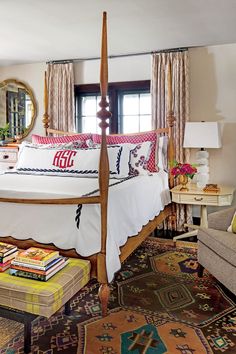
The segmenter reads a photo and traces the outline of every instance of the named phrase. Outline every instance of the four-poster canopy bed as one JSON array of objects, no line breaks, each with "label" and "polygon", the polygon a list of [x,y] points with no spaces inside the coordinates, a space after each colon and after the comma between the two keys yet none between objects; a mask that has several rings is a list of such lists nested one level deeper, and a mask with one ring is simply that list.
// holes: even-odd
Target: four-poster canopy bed
[{"label": "four-poster canopy bed", "polygon": [[[96,114],[101,121],[100,125],[101,129],[101,141],[98,180],[98,189],[97,193],[85,196],[83,194],[78,197],[69,195],[53,198],[51,194],[50,197],[44,197],[37,198],[37,193],[33,193],[30,198],[21,194],[3,194],[0,187],[0,205],[7,205],[13,208],[20,204],[21,208],[34,205],[49,207],[55,213],[53,206],[60,208],[63,206],[96,205],[100,208],[100,221],[101,239],[98,243],[101,250],[92,253],[85,257],[77,253],[67,236],[68,247],[66,247],[64,242],[62,248],[54,245],[52,240],[43,241],[33,237],[26,232],[22,237],[16,237],[17,233],[13,231],[12,237],[7,237],[9,234],[4,234],[4,230],[0,230],[1,241],[14,244],[21,248],[26,248],[34,246],[56,249],[59,249],[61,254],[71,257],[79,257],[89,259],[92,267],[91,276],[95,276],[100,284],[99,295],[102,306],[102,314],[106,315],[109,296],[109,281],[113,278],[109,271],[110,265],[107,260],[113,258],[113,254],[109,253],[108,247],[111,227],[109,223],[109,203],[114,209],[115,201],[112,206],[112,194],[110,194],[110,173],[106,130],[109,125],[107,121],[111,116],[111,113],[107,110],[108,104],[106,100],[108,83],[107,42],[106,12],[103,16],[102,41],[100,81],[101,93],[100,111]],[[170,203],[168,205],[161,207],[162,211],[156,211],[149,222],[144,225],[134,236],[113,243],[118,243],[120,253],[118,256],[121,263],[125,260],[158,225],[173,214],[173,209]],[[174,161],[173,127],[174,123],[173,113],[169,110],[167,118],[168,128],[160,129],[155,130],[156,134],[169,136],[168,143],[168,161]],[[74,134],[57,131],[49,128],[49,122],[50,118],[47,112],[47,104],[48,100],[47,93],[46,78],[45,81],[45,112],[43,121],[47,137],[51,134],[64,135],[69,135]],[[116,182],[111,189],[113,190],[121,188],[122,183]],[[145,178],[150,178],[150,182],[145,184],[152,186],[154,178],[150,176],[145,176]],[[169,186],[173,187],[173,177],[169,176]],[[64,177],[68,179],[66,184],[70,184],[70,177]],[[131,181],[128,179],[127,183],[131,185]],[[143,211],[147,206],[143,205]],[[62,183],[64,178],[60,177]],[[88,233],[88,243],[89,241],[89,231]],[[27,212],[31,209],[25,209]],[[46,177],[50,179],[54,177]]]}]

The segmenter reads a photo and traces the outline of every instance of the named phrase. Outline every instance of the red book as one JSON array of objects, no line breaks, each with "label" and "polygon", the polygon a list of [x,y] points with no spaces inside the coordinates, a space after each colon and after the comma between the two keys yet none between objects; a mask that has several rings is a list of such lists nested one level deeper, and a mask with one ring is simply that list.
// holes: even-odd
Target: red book
[{"label": "red book", "polygon": [[11,260],[8,261],[4,263],[0,263],[0,272],[3,272],[9,268],[10,268],[11,262]]}]

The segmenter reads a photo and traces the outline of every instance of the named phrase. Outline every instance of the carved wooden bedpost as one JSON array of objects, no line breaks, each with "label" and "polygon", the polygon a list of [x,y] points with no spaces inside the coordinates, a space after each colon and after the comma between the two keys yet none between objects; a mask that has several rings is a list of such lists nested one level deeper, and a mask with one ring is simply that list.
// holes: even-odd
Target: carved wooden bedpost
[{"label": "carved wooden bedpost", "polygon": [[[107,229],[107,207],[108,197],[109,175],[109,164],[106,139],[106,130],[109,125],[106,120],[111,117],[111,113],[106,109],[109,105],[106,100],[108,83],[108,71],[107,48],[107,35],[106,12],[104,12],[103,15],[102,38],[101,55],[100,80],[101,100],[100,104],[101,110],[97,113],[97,117],[101,119],[99,126],[101,127],[101,136],[102,134],[99,168],[99,185],[101,200],[101,250],[98,256],[97,264],[98,272],[98,280],[100,284],[99,295],[102,307],[102,315],[107,316],[107,308],[110,291],[107,278],[107,274],[104,270],[106,267],[106,251]],[[101,272],[102,268],[103,272]]]},{"label": "carved wooden bedpost", "polygon": [[47,130],[49,127],[49,123],[48,106],[48,95],[47,78],[47,74],[45,70],[44,81],[44,111],[43,120],[43,124],[45,131],[46,137],[48,134]]},{"label": "carved wooden bedpost", "polygon": [[[172,109],[172,86],[171,67],[170,62],[169,60],[168,67],[168,73],[167,77],[168,83],[168,93],[167,118],[167,122],[169,130],[168,151],[168,155],[169,169],[171,168],[175,159],[175,149],[174,138],[173,129],[175,120],[174,113]],[[172,204],[172,212],[170,216],[169,217],[169,225],[170,223],[172,229],[176,229],[176,213],[175,206],[176,205]],[[169,187],[172,188],[174,187],[174,176],[169,173]]]}]

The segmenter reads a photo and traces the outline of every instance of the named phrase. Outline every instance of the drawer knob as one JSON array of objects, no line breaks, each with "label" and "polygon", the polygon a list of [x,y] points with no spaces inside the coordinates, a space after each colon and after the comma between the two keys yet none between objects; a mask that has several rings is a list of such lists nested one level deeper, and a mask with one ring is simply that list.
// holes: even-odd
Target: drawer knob
[{"label": "drawer knob", "polygon": [[203,197],[195,197],[195,199],[194,197],[195,201],[202,201],[203,199]]},{"label": "drawer knob", "polygon": [[15,167],[13,166],[9,166],[8,169],[13,169]]},{"label": "drawer knob", "polygon": [[9,155],[3,155],[3,159],[8,159],[9,157]]}]

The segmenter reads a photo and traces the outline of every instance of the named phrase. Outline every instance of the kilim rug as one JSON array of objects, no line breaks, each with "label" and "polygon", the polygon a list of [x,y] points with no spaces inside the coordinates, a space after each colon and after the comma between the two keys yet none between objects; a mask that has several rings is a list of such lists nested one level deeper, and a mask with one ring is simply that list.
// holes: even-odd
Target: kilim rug
[{"label": "kilim rug", "polygon": [[[97,294],[98,290],[98,284],[94,279],[72,300],[72,316],[65,316],[61,310],[49,319],[39,318],[34,322],[32,337],[32,354],[51,354],[55,353],[82,354],[158,354],[167,353],[171,354],[236,353],[236,309],[235,302],[226,295],[217,281],[206,270],[202,279],[197,278],[197,244],[179,241],[176,247],[173,241],[154,238],[150,238],[141,245],[136,251],[123,265],[121,271],[117,273],[115,280],[111,285],[110,310],[109,315],[103,319],[100,315],[100,307]],[[8,344],[0,342],[0,354],[23,353],[23,332],[17,327]],[[6,324],[0,318],[0,336]]]}]

